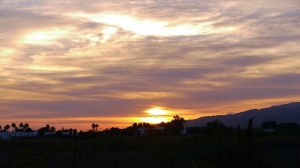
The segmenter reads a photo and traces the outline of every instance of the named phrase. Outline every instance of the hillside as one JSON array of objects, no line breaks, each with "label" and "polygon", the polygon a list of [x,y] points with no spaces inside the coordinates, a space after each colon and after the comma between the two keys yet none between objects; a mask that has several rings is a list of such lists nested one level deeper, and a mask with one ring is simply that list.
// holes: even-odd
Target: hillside
[{"label": "hillside", "polygon": [[247,123],[249,118],[255,116],[254,121],[254,126],[258,126],[263,122],[267,121],[274,120],[278,122],[300,122],[300,102],[293,102],[295,103],[291,103],[282,105],[259,109],[253,109],[238,113],[225,115],[209,116],[201,117],[197,119],[192,120],[188,120],[187,125],[188,126],[203,126],[208,122],[210,122],[217,119],[221,121],[226,125],[236,127],[238,123],[243,128],[247,127]]}]

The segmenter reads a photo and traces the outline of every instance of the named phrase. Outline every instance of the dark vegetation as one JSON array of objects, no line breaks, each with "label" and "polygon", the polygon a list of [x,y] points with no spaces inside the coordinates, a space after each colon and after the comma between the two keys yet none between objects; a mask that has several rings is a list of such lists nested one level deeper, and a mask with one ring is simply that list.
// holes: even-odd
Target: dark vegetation
[{"label": "dark vegetation", "polygon": [[[299,153],[300,151],[300,126],[296,123],[278,123],[275,121],[269,121],[261,123],[260,127],[253,127],[254,117],[250,118],[247,123],[247,128],[243,129],[238,125],[235,127],[224,125],[220,120],[214,120],[205,124],[204,126],[186,127],[187,135],[184,136],[179,133],[184,129],[185,119],[176,115],[171,122],[158,124],[166,129],[165,133],[159,132],[155,132],[154,125],[147,123],[134,123],[133,125],[123,129],[113,127],[109,129],[99,130],[97,124],[92,123],[92,129],[85,132],[79,132],[77,137],[75,129],[67,129],[57,130],[48,125],[40,129],[44,131],[56,131],[56,135],[52,136],[26,137],[13,139],[8,141],[0,141],[0,167],[123,167],[179,167],[192,167],[196,168],[221,167],[244,167],[249,168],[264,167],[268,168],[279,167],[300,167]],[[133,137],[134,133],[139,128],[149,128],[148,135]],[[67,136],[62,136],[59,131],[68,131],[73,134]],[[263,129],[273,129],[275,132],[267,132]],[[22,125],[17,129],[27,130]]]}]

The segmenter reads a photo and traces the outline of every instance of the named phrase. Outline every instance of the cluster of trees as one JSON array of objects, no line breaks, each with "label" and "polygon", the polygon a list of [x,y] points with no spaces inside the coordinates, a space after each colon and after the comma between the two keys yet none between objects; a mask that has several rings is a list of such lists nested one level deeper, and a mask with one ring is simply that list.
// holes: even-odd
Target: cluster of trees
[{"label": "cluster of trees", "polygon": [[[197,134],[202,134],[206,135],[210,134],[227,133],[232,133],[239,129],[240,129],[239,125],[235,128],[231,126],[227,126],[220,121],[219,120],[215,120],[211,122],[209,122],[204,126],[198,127],[200,126],[195,126],[187,127],[186,129],[188,134],[192,135]],[[260,126],[260,128],[265,129],[287,130],[300,130],[300,124],[299,124],[295,122],[282,122],[278,123],[275,121],[265,121],[267,122],[263,122]],[[251,118],[251,121],[253,121],[253,118]],[[255,128],[258,129],[259,131],[259,128]],[[253,127],[251,126],[250,126],[251,128]]]},{"label": "cluster of trees", "polygon": [[234,132],[235,130],[233,127],[229,126],[227,126],[220,121],[219,120],[215,120],[211,122],[209,122],[204,126],[198,127],[200,126],[195,126],[187,127],[186,129],[188,134],[192,135],[199,134],[205,134],[205,135],[217,133],[221,133],[228,132],[226,133]]},{"label": "cluster of trees", "polygon": [[[97,132],[98,132],[99,125],[94,123],[92,125],[92,131]],[[101,131],[101,130],[100,129],[100,131]]]},{"label": "cluster of trees", "polygon": [[[158,124],[151,125],[150,123],[133,123],[132,126],[122,129],[115,127],[107,128],[101,131],[101,127],[99,130],[99,124],[92,123],[92,129],[85,133],[94,133],[108,135],[115,135],[126,136],[141,135],[140,129],[144,127],[144,129],[148,135],[181,135],[183,130],[185,129],[187,134],[193,135],[197,134],[201,134],[205,135],[217,133],[230,133],[235,132],[235,128],[231,127],[232,126],[227,126],[220,121],[216,120],[209,122],[204,126],[197,126],[185,127],[186,120],[182,117],[175,115],[172,121],[168,122],[162,122]],[[285,122],[278,123],[275,121],[266,121],[259,126],[263,129],[300,129],[300,125],[297,123],[283,123]],[[77,129],[66,129],[62,128],[61,130],[56,130],[56,128],[48,124],[44,127],[42,127],[38,130],[38,134],[42,136],[47,132],[56,132],[57,135],[61,135],[65,132],[69,132],[70,135],[77,135]],[[11,128],[16,132],[30,132],[34,131],[30,128],[28,123],[20,123],[18,127],[14,122],[10,125],[6,125],[2,128],[0,124],[0,132],[8,132]],[[80,133],[85,134],[81,131]]]},{"label": "cluster of trees", "polygon": [[1,124],[0,126],[0,132],[7,132],[11,129],[9,128],[13,128],[14,132],[32,132],[34,131],[30,128],[28,123],[22,124],[24,123],[20,123],[18,127],[15,123],[10,124],[12,125],[8,125],[8,124],[6,125],[2,128]]},{"label": "cluster of trees", "polygon": [[300,129],[300,125],[298,123],[294,122],[282,122],[278,123],[275,121],[267,121],[265,122],[264,122],[259,126],[263,129]]},{"label": "cluster of trees", "polygon": [[[10,124],[12,125],[6,125],[2,128],[1,124],[0,127],[0,132],[7,132],[11,131],[18,132],[33,132],[33,129],[29,127],[29,124],[28,123],[22,124],[24,123],[20,123],[18,127],[15,123]],[[39,131],[50,132],[55,132],[56,130],[54,126],[50,127],[50,126],[48,123],[46,126],[39,129]],[[14,130],[10,130],[11,127]]]},{"label": "cluster of trees", "polygon": [[53,125],[51,128],[49,124],[48,123],[45,127],[41,127],[38,131],[39,136],[43,136],[45,132],[55,132],[56,130],[56,129]]},{"label": "cluster of trees", "polygon": [[66,129],[62,128],[61,130],[56,131],[56,134],[60,136],[61,136],[63,132],[68,132],[70,136],[71,135],[76,135],[78,131],[76,130],[78,129],[74,129],[72,128]]},{"label": "cluster of trees", "polygon": [[51,128],[49,124],[48,124],[44,127],[42,127],[38,130],[41,130],[45,132],[55,132],[56,130],[56,129],[53,125]]},{"label": "cluster of trees", "polygon": [[70,136],[71,135],[76,135],[77,133],[77,129],[70,128],[68,129],[63,128],[60,130],[55,130],[57,129],[53,126],[49,127],[51,126],[48,124],[46,126],[39,129],[38,132],[39,135],[42,136],[46,133],[44,132],[55,132],[56,135],[60,136],[64,133],[62,132],[68,132]]},{"label": "cluster of trees", "polygon": [[[175,115],[172,121],[166,123],[162,122],[158,124],[153,125],[145,122],[141,123],[134,123],[130,126],[126,128],[122,129],[115,127],[107,128],[101,131],[101,127],[99,131],[99,124],[92,123],[92,129],[86,132],[81,131],[79,134],[83,135],[87,135],[91,137],[96,137],[101,134],[110,136],[111,135],[126,136],[141,135],[140,129],[144,127],[144,129],[148,135],[180,135],[185,128],[187,134],[191,135],[200,134],[204,135],[226,133],[233,133],[237,131],[235,130],[240,130],[239,125],[236,129],[231,126],[227,126],[220,121],[216,120],[207,123],[203,126],[197,126],[185,127],[186,120],[182,117]],[[261,124],[259,128],[266,129],[291,130],[300,130],[300,124],[296,123],[286,122],[277,123],[276,121],[266,121]],[[47,132],[55,132],[56,135],[62,135],[63,132],[67,132],[71,135],[76,135],[78,130],[73,128],[57,130],[54,126],[47,124],[45,127],[41,127],[38,131],[38,135],[43,136]],[[30,128],[28,123],[20,123],[18,127],[14,122],[10,125],[6,124],[3,128],[0,124],[0,132],[8,132],[12,128],[14,132],[30,132],[34,131]],[[250,119],[253,121],[253,118]],[[252,125],[249,127],[252,128]]]},{"label": "cluster of trees", "polygon": [[[6,125],[2,128],[1,124],[0,127],[0,132],[7,132],[11,131],[18,132],[33,132],[33,129],[29,127],[29,125],[28,123],[22,124],[24,123],[20,123],[18,127],[15,123],[10,124],[12,125]],[[59,135],[62,135],[62,132],[69,132],[70,135],[74,135],[77,134],[77,129],[69,128],[71,129],[66,129],[62,128],[61,130],[55,130],[57,129],[53,126],[51,126],[48,124],[44,127],[40,127],[42,128],[38,129],[38,135],[42,136],[46,133],[44,132],[54,132]]]},{"label": "cluster of trees", "polygon": [[[102,131],[103,134],[108,135],[116,135],[129,136],[133,136],[136,132],[136,135],[140,135],[142,133],[138,130],[141,128],[145,128],[148,135],[180,135],[182,130],[184,130],[186,121],[184,118],[177,115],[175,115],[174,117],[173,115],[173,120],[169,122],[162,122],[158,124],[152,125],[149,123],[144,122],[142,123],[133,123],[132,126],[122,129],[116,128],[118,127],[113,127],[109,129],[107,128]],[[164,129],[155,129],[159,127]]]}]

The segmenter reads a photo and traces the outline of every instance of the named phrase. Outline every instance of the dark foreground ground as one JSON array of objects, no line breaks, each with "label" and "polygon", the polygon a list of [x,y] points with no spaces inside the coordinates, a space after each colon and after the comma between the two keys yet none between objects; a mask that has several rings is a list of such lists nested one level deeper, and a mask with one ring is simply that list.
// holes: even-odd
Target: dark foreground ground
[{"label": "dark foreground ground", "polygon": [[198,136],[172,137],[123,137],[99,137],[91,139],[87,138],[77,137],[76,142],[74,137],[68,137],[62,138],[58,137],[27,139],[15,139],[8,141],[0,141],[0,167],[61,167],[65,168],[72,167],[82,167],[127,168],[166,168],[170,167],[183,168],[228,167],[232,168],[237,167],[261,167],[274,168],[272,167],[296,168],[300,167],[300,136],[277,136],[275,135],[261,136],[248,140],[244,138],[239,139],[235,136]]}]

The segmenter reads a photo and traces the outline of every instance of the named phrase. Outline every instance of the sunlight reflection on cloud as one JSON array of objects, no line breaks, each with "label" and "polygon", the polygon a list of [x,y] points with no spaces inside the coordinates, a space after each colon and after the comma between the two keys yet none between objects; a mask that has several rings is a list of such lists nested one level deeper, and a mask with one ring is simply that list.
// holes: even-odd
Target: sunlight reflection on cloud
[{"label": "sunlight reflection on cloud", "polygon": [[69,35],[67,31],[59,30],[49,30],[47,31],[38,31],[27,34],[24,39],[23,42],[27,44],[40,44],[45,45],[55,43],[57,43],[57,41],[60,37],[61,38],[65,37]]},{"label": "sunlight reflection on cloud", "polygon": [[118,26],[126,30],[131,31],[144,36],[153,35],[162,36],[166,36],[195,35],[215,33],[220,33],[233,31],[237,28],[232,27],[215,29],[209,26],[213,23],[209,22],[205,22],[194,24],[182,24],[174,25],[167,21],[159,21],[148,19],[142,19],[132,16],[124,14],[112,14],[108,13],[100,14],[89,14],[79,13],[75,14],[66,14],[74,18],[83,17],[95,22],[104,23],[110,25]]}]

